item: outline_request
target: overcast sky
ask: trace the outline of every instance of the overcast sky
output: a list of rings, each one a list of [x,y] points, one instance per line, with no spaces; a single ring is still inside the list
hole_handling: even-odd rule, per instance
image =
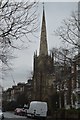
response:
[[[42,14],[42,5],[40,2],[39,6],[39,10],[38,11],[40,15],[39,14],[40,18],[39,17],[40,21],[40,28],[38,33],[37,34],[37,38],[34,37],[32,38],[34,42],[30,43],[29,42],[29,46],[28,49],[21,51],[16,50],[15,53],[18,58],[17,58],[12,61],[13,67],[13,71],[8,72],[8,75],[5,76],[5,80],[3,80],[3,87],[6,88],[10,87],[15,84],[14,83],[13,81],[14,78],[15,83],[17,84],[19,82],[27,82],[27,79],[31,77],[31,73],[33,69],[33,57],[34,53],[36,50],[39,51],[40,34],[41,30]],[[70,17],[72,11],[74,11],[78,9],[77,7],[77,3],[75,2],[47,2],[49,3],[45,3],[45,16],[46,22],[47,36],[48,46],[48,50],[49,50],[54,47],[60,47],[58,46],[62,43],[61,42],[58,37],[57,38],[54,34],[54,30],[55,30],[60,26],[63,19],[66,19]],[[13,79],[12,79],[11,75],[12,73],[13,78]]]

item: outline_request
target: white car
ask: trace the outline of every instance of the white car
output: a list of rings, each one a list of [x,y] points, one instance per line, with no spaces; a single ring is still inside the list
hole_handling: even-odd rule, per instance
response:
[[[0,110],[0,120],[4,119],[4,115],[1,109]]]

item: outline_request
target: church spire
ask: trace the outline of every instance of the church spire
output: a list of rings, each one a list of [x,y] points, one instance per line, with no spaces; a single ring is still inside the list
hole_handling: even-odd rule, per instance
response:
[[[43,6],[43,12],[42,25],[41,32],[40,45],[39,55],[46,55],[44,56],[48,55],[48,50],[47,41],[46,30],[46,26],[45,17],[44,8],[44,4]]]

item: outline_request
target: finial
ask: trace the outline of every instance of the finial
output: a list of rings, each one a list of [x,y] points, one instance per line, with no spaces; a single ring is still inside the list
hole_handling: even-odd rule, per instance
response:
[[[36,57],[37,55],[37,49],[36,51]]]
[[[43,5],[43,10],[44,8],[44,2],[42,3]]]
[[[44,5],[44,1],[42,4]]]

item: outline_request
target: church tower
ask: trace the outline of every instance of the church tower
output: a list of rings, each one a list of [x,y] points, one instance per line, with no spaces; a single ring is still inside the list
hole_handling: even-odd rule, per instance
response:
[[[44,6],[43,8],[43,12],[42,23],[41,32],[40,43],[39,56],[37,56],[37,52],[34,53],[34,61],[33,65],[34,63],[33,67],[34,65],[33,72],[33,86],[32,97],[33,95],[32,99],[34,100],[47,101],[48,101],[49,96],[51,95],[52,91],[54,76],[54,61],[53,54],[49,55],[48,54],[48,50],[47,37],[46,24],[45,17]]]

